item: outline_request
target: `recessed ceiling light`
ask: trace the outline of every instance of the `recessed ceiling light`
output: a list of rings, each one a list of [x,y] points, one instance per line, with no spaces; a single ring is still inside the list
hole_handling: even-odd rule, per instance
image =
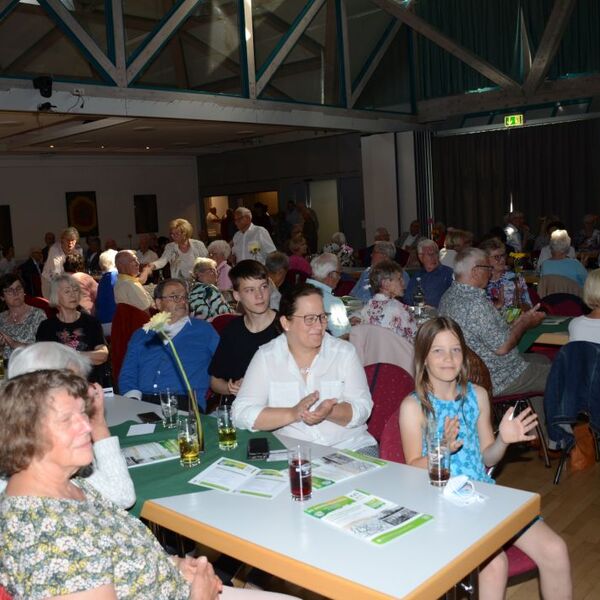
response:
[[[55,146],[51,144],[49,147],[52,148],[56,147]]]
[[[145,146],[146,150],[150,150],[151,149],[150,146],[146,146],[146,148]]]
[[[102,144],[100,148],[103,149],[106,147],[103,145]]]
[[[133,131],[141,132],[142,131],[153,131],[157,128],[150,126],[139,126],[133,128]]]

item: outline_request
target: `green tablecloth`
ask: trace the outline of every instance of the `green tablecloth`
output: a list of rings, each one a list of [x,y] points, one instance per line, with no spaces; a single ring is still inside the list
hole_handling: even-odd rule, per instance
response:
[[[203,423],[205,442],[205,450],[201,455],[201,464],[192,468],[182,467],[177,459],[150,465],[132,468],[129,472],[134,483],[137,499],[136,503],[130,510],[132,515],[139,516],[145,500],[208,490],[202,487],[187,483],[190,479],[224,455],[247,462],[246,451],[248,439],[255,437],[267,437],[271,450],[284,448],[283,444],[269,432],[251,432],[244,430],[237,430],[238,448],[224,453],[218,448],[217,425],[215,417],[203,416]],[[110,428],[111,434],[119,437],[121,447],[127,447],[149,442],[177,437],[176,429],[164,429],[159,422],[153,434],[127,437],[128,428],[135,423],[130,421]],[[264,461],[251,461],[258,467],[284,468],[286,461],[268,463]]]
[[[544,322],[536,327],[525,332],[518,343],[518,350],[522,353],[527,351],[534,344],[536,340],[541,334],[546,333],[564,332],[568,331],[568,326],[571,319],[562,317],[555,317],[556,319],[561,318],[565,318],[562,322],[555,325],[545,324]],[[554,317],[548,317],[549,321]]]

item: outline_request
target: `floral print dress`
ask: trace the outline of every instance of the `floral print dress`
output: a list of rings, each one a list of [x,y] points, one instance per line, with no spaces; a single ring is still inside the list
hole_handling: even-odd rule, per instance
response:
[[[378,293],[364,306],[358,315],[362,323],[380,326],[390,329],[405,338],[412,343],[416,334],[417,329],[417,325],[413,316],[409,311],[407,306],[398,300],[390,298],[383,294]]]
[[[86,498],[82,501],[60,498],[0,495],[0,582],[15,599],[34,600],[89,590],[105,585],[113,585],[118,599],[141,600],[181,600],[189,598],[189,585],[144,524],[105,499],[84,480],[79,479],[76,484],[84,490]]]

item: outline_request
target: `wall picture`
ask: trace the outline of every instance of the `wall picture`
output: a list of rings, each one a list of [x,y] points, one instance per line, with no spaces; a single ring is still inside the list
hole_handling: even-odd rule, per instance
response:
[[[74,227],[78,230],[81,237],[91,236],[95,236],[99,235],[98,225],[96,196],[94,191],[86,192],[67,192],[66,197],[68,225]]]

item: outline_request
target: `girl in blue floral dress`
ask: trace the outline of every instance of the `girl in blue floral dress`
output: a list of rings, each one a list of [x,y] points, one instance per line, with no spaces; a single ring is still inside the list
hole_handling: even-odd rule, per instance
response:
[[[424,323],[419,329],[415,341],[415,392],[405,398],[400,407],[400,426],[403,450],[407,464],[427,469],[426,449],[424,443],[424,430],[430,417],[435,422],[439,432],[443,432],[451,452],[450,470],[452,476],[465,475],[474,481],[493,482],[485,470],[500,461],[510,443],[532,440],[537,417],[528,409],[515,416],[513,408],[509,408],[503,417],[496,438],[492,430],[489,399],[485,390],[467,380],[466,352],[467,348],[460,327],[450,318],[440,317]],[[539,518],[531,524],[514,540],[514,544],[530,556],[538,565],[542,595],[546,599],[567,599],[572,597],[570,565],[566,543]],[[504,598],[508,569],[506,555],[501,551],[481,566],[479,577],[480,598]]]

